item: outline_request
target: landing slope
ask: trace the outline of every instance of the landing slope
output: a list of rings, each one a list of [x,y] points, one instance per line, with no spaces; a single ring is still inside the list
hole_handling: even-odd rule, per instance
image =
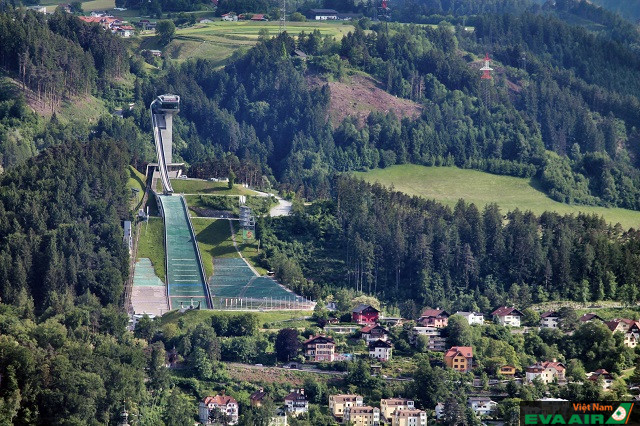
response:
[[[551,199],[543,192],[536,188],[535,180],[505,176],[500,176],[478,171],[451,167],[430,167],[415,165],[399,165],[383,169],[377,169],[362,173],[354,173],[370,183],[378,182],[387,187],[393,186],[395,190],[436,200],[452,206],[461,198],[480,206],[495,202],[500,206],[503,212],[515,209],[530,210],[538,215],[549,210],[565,214],[582,212],[602,216],[612,224],[619,223],[626,229],[631,227],[640,228],[640,212],[623,209],[564,204]]]

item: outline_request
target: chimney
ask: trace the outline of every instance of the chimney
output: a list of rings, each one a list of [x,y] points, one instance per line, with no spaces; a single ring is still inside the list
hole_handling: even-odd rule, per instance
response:
[[[304,395],[305,390],[303,389],[305,388],[301,388],[300,390],[299,388],[299,393],[302,395]]]
[[[552,362],[557,362],[557,360],[558,359],[554,358],[553,357]]]

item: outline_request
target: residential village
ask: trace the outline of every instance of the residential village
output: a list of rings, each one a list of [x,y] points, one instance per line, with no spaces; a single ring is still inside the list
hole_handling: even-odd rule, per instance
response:
[[[367,375],[384,381],[410,384],[413,380],[410,374],[383,375],[395,363],[411,361],[406,354],[419,352],[428,354],[429,363],[434,367],[455,372],[456,376],[447,376],[466,383],[466,407],[450,400],[434,401],[434,408],[400,393],[374,399],[358,393],[327,393],[320,402],[315,395],[316,404],[330,415],[335,424],[364,425],[399,425],[456,424],[454,419],[465,412],[477,422],[507,424],[504,403],[519,394],[515,389],[537,389],[537,400],[567,401],[568,391],[577,385],[595,388],[601,398],[614,398],[621,395],[609,390],[620,378],[620,374],[612,373],[602,366],[577,378],[575,360],[568,364],[555,358],[540,357],[525,365],[512,365],[505,361],[509,357],[484,357],[483,366],[476,360],[473,345],[449,345],[456,340],[454,326],[478,330],[496,328],[519,338],[536,333],[555,333],[571,335],[585,323],[604,327],[630,350],[636,347],[640,332],[638,321],[623,318],[605,321],[593,312],[578,316],[571,308],[539,313],[534,317],[539,325],[530,325],[531,310],[521,311],[515,307],[501,306],[486,315],[480,312],[456,312],[452,314],[442,309],[425,309],[415,320],[383,316],[380,310],[369,304],[359,304],[352,309],[348,319],[343,315],[338,319],[325,311],[321,318],[316,315],[321,332],[312,333],[298,343],[298,355],[281,364],[279,368],[318,373],[327,372],[349,377],[357,365],[364,366]],[[250,407],[259,407],[267,401],[277,406],[269,425],[306,424],[298,423],[308,415],[310,400],[306,388],[294,388],[283,398],[275,401],[265,387],[260,387],[249,396]],[[224,393],[205,397],[200,403],[199,411],[202,424],[237,424],[239,414],[239,402]],[[623,390],[627,396],[637,391],[637,387]],[[351,353],[343,352],[347,340]],[[399,356],[394,353],[396,346],[401,347]],[[567,325],[568,321],[574,321],[569,332]],[[222,417],[229,423],[220,423]],[[495,364],[502,358],[503,364]],[[486,374],[492,368],[494,374]],[[358,388],[352,385],[346,389]]]

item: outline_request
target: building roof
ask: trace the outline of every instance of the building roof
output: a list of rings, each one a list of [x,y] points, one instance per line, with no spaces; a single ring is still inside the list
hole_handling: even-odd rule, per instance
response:
[[[408,399],[402,398],[390,398],[386,399],[381,399],[381,401],[379,402],[385,401],[387,406],[403,406],[408,404],[406,403],[410,401],[412,402],[413,401]]]
[[[369,348],[372,349],[380,347],[381,348],[391,348],[394,346],[390,342],[379,339],[369,344]]]
[[[293,401],[307,401],[307,399],[304,393],[304,390],[294,390],[283,399],[286,401],[290,400]]]
[[[372,330],[377,329],[384,331],[384,333],[388,334],[388,332],[385,328],[378,324],[374,324],[376,325],[370,325],[366,326],[361,329],[360,328],[360,333],[364,334],[368,334],[371,333]]]
[[[361,313],[366,310],[375,310],[373,311],[378,312],[380,311],[370,305],[364,304],[359,304],[359,305],[355,307],[352,311],[352,313]]]
[[[554,317],[559,317],[558,313],[554,311],[548,311],[541,314],[541,318]]]
[[[593,319],[597,319],[602,321],[602,318],[597,315],[598,314],[592,313],[588,313],[586,314],[585,314],[580,317],[580,321],[585,322],[589,321]]]
[[[524,314],[517,309],[513,307],[502,306],[502,307],[497,308],[493,313],[492,311],[492,315],[497,316],[517,315],[521,316]]]
[[[554,361],[546,361],[544,362],[538,362],[526,368],[526,372],[533,373],[539,373],[548,368],[552,368],[559,372],[563,372],[566,368],[563,363]]]
[[[454,314],[464,316],[466,316],[464,317],[473,315],[478,316],[483,316],[483,314],[479,312],[472,312],[458,311]]]
[[[335,10],[331,9],[310,9],[310,13],[315,14],[333,14],[337,15],[339,13]]]
[[[264,18],[264,14],[254,14],[251,19],[252,20],[263,20]]]
[[[423,311],[420,318],[437,317],[448,317],[450,316],[446,311],[438,309],[425,309],[427,310]]]
[[[339,402],[354,402],[358,399],[362,399],[363,397],[359,395],[353,394],[338,394],[336,395],[332,395],[330,396],[334,401]]]
[[[469,397],[468,400],[468,402],[495,402],[490,399],[492,398],[487,397]]]
[[[640,328],[640,323],[636,321],[628,319],[615,319],[610,321],[606,321],[605,324],[612,331],[613,331],[617,328],[620,323],[624,323],[625,324],[630,328]]]
[[[206,405],[208,405],[212,403],[221,406],[225,406],[231,403],[232,404],[236,404],[237,406],[237,402],[233,397],[226,395],[218,395],[214,396],[208,396],[204,398],[202,402]]]
[[[446,358],[452,358],[460,354],[465,357],[469,358],[473,356],[473,351],[472,347],[460,346],[454,346],[447,350],[447,351],[444,356]]]
[[[328,343],[335,344],[333,338],[327,336],[320,335],[316,336],[312,336],[302,344],[305,345],[312,343],[319,343],[323,342]]]
[[[375,409],[374,407],[368,406],[359,406],[354,407],[349,407],[350,413],[351,415],[356,414],[366,414],[373,413]]]
[[[250,400],[255,402],[262,401],[267,395],[267,394],[262,388],[257,391],[251,394],[250,396]]]
[[[600,376],[602,376],[605,378],[613,379],[613,376],[605,369],[599,369],[589,375],[588,380],[595,381],[597,381]]]

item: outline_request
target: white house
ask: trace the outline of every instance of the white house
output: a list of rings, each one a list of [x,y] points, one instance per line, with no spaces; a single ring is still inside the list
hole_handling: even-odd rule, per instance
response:
[[[541,316],[541,327],[546,328],[558,328],[559,322],[559,316],[557,312],[551,311],[546,311],[548,312],[544,312]]]
[[[480,325],[484,324],[484,316],[482,313],[474,312],[467,312],[459,311],[455,313],[455,315],[459,315],[464,317],[468,321],[469,325],[473,325],[476,324]]]
[[[230,425],[234,425],[238,423],[238,402],[233,398],[226,395],[217,395],[215,396],[209,396],[199,403],[199,417],[201,423],[207,425],[212,424],[210,419],[212,414],[217,410],[228,416],[230,420],[228,424]]]
[[[390,398],[386,399],[380,399],[380,412],[383,420],[389,423],[393,421],[393,417],[394,413],[401,411],[411,410],[415,410],[415,404],[413,400],[402,398]]]
[[[490,414],[492,410],[496,408],[498,404],[489,398],[485,397],[468,397],[468,403],[469,407],[473,410],[476,415],[481,416],[485,416]]]
[[[338,20],[338,11],[331,9],[312,9],[309,11],[311,19],[320,20]]]
[[[393,346],[390,342],[383,340],[378,340],[369,344],[369,355],[371,358],[375,358],[383,361],[387,361],[391,359],[392,355],[392,350]]]
[[[526,368],[525,373],[526,371],[525,382],[531,382],[538,377],[543,383],[548,384],[556,380],[560,382],[565,380],[565,373],[566,369],[563,363],[555,361],[539,362]]]
[[[441,337],[441,329],[433,327],[419,327],[413,327],[412,332],[410,336],[410,341],[414,344],[416,344],[418,336],[423,335],[428,336],[429,340],[428,349],[432,351],[440,351],[444,352],[446,348],[446,338]]]
[[[595,382],[597,382],[599,378],[602,378],[602,386],[605,390],[610,388],[614,381],[614,376],[604,369],[599,369],[594,372],[587,373],[588,380]]]
[[[413,409],[409,410],[399,410],[395,411],[392,419],[391,426],[427,426],[427,416],[425,411]]]
[[[284,399],[287,412],[295,416],[306,413],[308,410],[308,401],[304,393],[304,389],[292,389],[289,395],[287,395]]]
[[[515,308],[511,307],[503,306],[495,310],[492,314],[493,318],[500,324],[505,326],[520,327],[521,322],[522,312]]]

